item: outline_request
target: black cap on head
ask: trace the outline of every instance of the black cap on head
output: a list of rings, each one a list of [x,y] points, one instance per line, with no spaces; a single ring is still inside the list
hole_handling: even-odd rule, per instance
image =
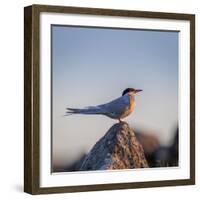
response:
[[[128,92],[132,92],[137,91],[133,88],[128,88],[124,90],[122,94],[122,96],[128,93]]]

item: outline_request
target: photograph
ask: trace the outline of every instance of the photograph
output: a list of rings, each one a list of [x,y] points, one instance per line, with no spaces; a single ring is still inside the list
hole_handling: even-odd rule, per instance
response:
[[[116,28],[84,26],[76,26],[52,24],[51,29],[51,150],[51,173],[71,172],[75,173],[104,170],[126,170],[144,168],[167,168],[179,166],[179,134],[178,119],[179,69],[179,31],[124,28]]]

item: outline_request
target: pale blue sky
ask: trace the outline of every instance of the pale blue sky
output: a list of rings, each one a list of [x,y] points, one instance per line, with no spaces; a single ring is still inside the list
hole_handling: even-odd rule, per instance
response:
[[[53,162],[59,165],[66,165],[79,157],[83,152],[87,152],[104,133],[117,121],[101,116],[84,116],[80,115],[63,117],[66,107],[81,107],[102,104],[119,97],[124,89],[128,87],[143,89],[143,92],[138,95],[136,99],[136,109],[132,115],[125,119],[133,128],[144,129],[155,132],[163,144],[167,144],[170,140],[178,120],[178,32],[138,30],[110,29],[60,26],[52,26],[52,61],[53,121]]]

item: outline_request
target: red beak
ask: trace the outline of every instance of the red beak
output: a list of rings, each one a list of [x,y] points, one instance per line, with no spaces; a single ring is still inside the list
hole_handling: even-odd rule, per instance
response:
[[[136,89],[135,92],[136,93],[143,91],[144,90],[138,89]]]

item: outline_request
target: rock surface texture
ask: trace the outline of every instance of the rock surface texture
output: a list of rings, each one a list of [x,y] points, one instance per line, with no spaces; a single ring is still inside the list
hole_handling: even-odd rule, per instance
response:
[[[101,170],[122,169],[145,168],[147,168],[148,164],[145,157],[143,149],[141,145],[138,141],[133,131],[126,122],[121,122],[112,126],[108,131],[93,147],[84,159],[82,164],[79,170],[85,171],[86,170]]]

